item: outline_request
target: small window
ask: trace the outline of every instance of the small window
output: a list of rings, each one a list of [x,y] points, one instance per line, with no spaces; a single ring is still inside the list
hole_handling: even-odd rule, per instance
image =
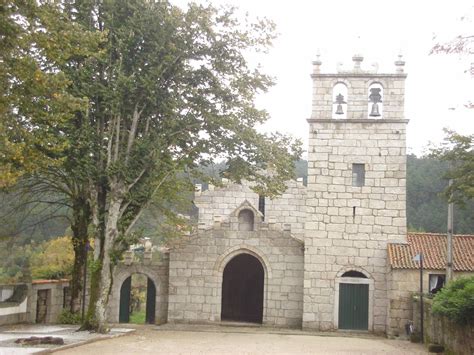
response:
[[[353,164],[352,167],[352,186],[356,186],[359,187],[364,186],[365,182],[365,164]]]
[[[265,196],[261,195],[259,195],[259,199],[258,206],[259,211],[261,212],[264,217],[265,215]]]
[[[65,309],[69,307],[70,299],[71,301],[70,287],[66,286],[67,287],[63,287],[63,309]]]
[[[429,290],[430,294],[436,294],[440,289],[444,287],[445,281],[445,275],[441,274],[430,274],[429,277]]]
[[[341,276],[344,277],[352,277],[363,278],[367,278],[364,274],[358,271],[352,270],[346,272]]]
[[[238,216],[239,228],[240,231],[253,231],[254,229],[254,215],[252,211],[247,209],[245,209],[241,211],[240,212]]]

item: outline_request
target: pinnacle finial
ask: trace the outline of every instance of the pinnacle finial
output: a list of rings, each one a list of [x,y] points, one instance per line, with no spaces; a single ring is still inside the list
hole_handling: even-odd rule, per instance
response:
[[[403,56],[400,52],[400,54],[398,54],[398,58],[394,63],[396,67],[396,72],[399,73],[403,73],[404,71],[405,61],[403,60]]]
[[[313,64],[313,72],[316,73],[320,73],[320,67],[322,63],[322,61],[320,59],[320,51],[319,48],[316,52],[316,59],[312,62]]]

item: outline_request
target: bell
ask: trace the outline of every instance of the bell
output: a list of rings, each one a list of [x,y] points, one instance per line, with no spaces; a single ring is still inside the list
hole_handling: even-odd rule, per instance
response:
[[[377,117],[381,116],[379,112],[378,104],[377,103],[373,103],[372,108],[370,115],[372,117]]]
[[[342,115],[344,114],[343,109],[341,104],[338,104],[336,110],[335,114],[338,115]]]

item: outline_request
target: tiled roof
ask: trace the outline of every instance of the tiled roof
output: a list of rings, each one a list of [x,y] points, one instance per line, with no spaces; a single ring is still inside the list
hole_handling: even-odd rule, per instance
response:
[[[408,244],[392,243],[388,244],[388,256],[391,267],[395,269],[419,269],[419,263],[412,260],[421,251],[424,257],[423,267],[427,269],[436,269],[440,270],[446,268],[446,261],[447,239],[446,234],[424,233],[408,233],[407,238]],[[455,271],[474,271],[474,235],[453,235],[453,262]]]

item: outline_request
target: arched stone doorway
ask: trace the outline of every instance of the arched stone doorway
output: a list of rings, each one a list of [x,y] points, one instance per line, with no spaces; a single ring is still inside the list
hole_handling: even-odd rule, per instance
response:
[[[131,295],[132,291],[132,275],[124,280],[120,289],[119,314],[119,322],[124,323],[130,322],[131,305],[132,299]],[[156,288],[154,283],[151,279],[147,277],[146,286],[146,298],[145,319],[145,323],[151,324],[155,324],[156,292]]]
[[[341,270],[335,280],[336,285],[335,300],[335,325],[337,329],[352,330],[372,330],[373,324],[373,309],[374,281],[366,271],[362,269],[353,267],[348,267]]]
[[[222,287],[221,320],[226,320],[258,323],[262,323],[263,315],[264,285],[264,269],[260,261],[255,257],[249,254],[244,253],[236,256],[229,261],[224,269]]]

